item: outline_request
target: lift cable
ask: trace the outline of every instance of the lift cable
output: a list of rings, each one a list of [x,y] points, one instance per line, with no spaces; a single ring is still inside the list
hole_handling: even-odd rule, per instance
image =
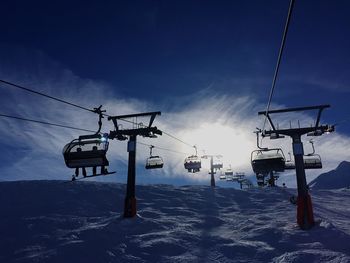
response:
[[[84,110],[94,113],[96,113],[96,111],[90,109],[71,102],[45,94],[29,88],[24,87],[20,85],[7,81],[0,79],[0,83],[2,83],[19,89],[38,95],[57,101],[74,107]],[[192,148],[194,146],[174,136],[167,132],[163,131],[164,134],[188,146]],[[121,121],[133,124],[137,124],[136,122],[123,119],[119,119]],[[105,113],[102,113],[103,117],[104,116],[110,117],[111,116]],[[42,123],[39,121],[35,121],[34,119],[34,122]],[[81,130],[86,131],[85,129],[81,129]]]
[[[163,133],[164,134],[170,137],[171,138],[172,138],[192,148],[194,147],[194,146],[178,138],[173,135],[171,135],[171,134],[164,131],[162,131]]]
[[[0,117],[8,118],[13,119],[30,122],[46,125],[64,128],[76,130],[90,132],[94,132],[92,133],[96,132],[92,130],[79,128],[55,123],[41,121],[32,119],[24,118],[22,117],[9,115],[0,113]],[[143,143],[141,142],[137,142],[138,144],[143,145],[148,147],[153,146],[158,149],[162,150],[179,154],[183,155],[187,155],[189,153],[186,153],[169,149],[161,147]]]
[[[46,125],[64,128],[82,131],[90,132],[95,133],[96,131],[74,127],[66,125],[59,124],[50,122],[48,122],[37,120],[25,118],[18,116],[9,115],[0,113],[0,117],[8,118],[13,119],[30,122]],[[153,145],[156,148],[162,150],[171,152],[179,154],[183,154],[187,155],[188,153],[177,151]],[[142,142],[138,142],[138,144],[139,144],[150,147],[152,145],[143,143]]]
[[[2,83],[16,88],[24,90],[31,93],[45,97],[62,103],[67,104],[74,107],[82,109],[87,111],[94,112],[93,110],[87,108],[64,100],[39,92],[32,89],[27,88],[13,83],[0,79],[0,83]]]
[[[14,119],[31,122],[47,125],[59,127],[82,131],[91,132],[95,133],[96,131],[86,129],[78,128],[70,126],[58,124],[47,122],[31,119],[29,119],[21,117],[9,115],[4,114],[0,114],[0,117],[2,117]]]
[[[266,124],[267,120],[267,114],[269,110],[271,103],[275,87],[281,61],[283,52],[285,45],[287,35],[292,12],[294,4],[294,0],[290,0],[290,3],[287,18],[283,34],[281,45],[279,51],[277,62],[275,70],[271,88],[267,105],[266,110],[266,115],[264,120],[263,129],[262,129],[264,132]]]

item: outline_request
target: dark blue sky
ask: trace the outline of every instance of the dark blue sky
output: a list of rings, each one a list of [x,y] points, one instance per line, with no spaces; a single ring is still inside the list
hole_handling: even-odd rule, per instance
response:
[[[109,95],[151,103],[155,110],[172,112],[183,109],[185,105],[195,103],[197,94],[209,94],[213,96],[250,96],[260,105],[266,105],[274,71],[289,4],[289,0],[173,1],[15,1],[2,1],[0,21],[0,78],[39,89],[54,95],[61,94],[44,81],[47,74],[55,81],[54,69],[63,74],[62,69],[68,70],[74,77],[72,83],[81,95],[88,94],[88,79],[106,86]],[[332,108],[325,112],[325,122],[334,123],[350,118],[348,106],[350,97],[350,50],[349,18],[350,2],[345,0],[296,1],[274,96],[272,103],[293,107],[323,104],[331,104]],[[350,135],[349,122],[345,122],[336,129],[341,134]],[[10,110],[12,106],[2,94],[1,102],[3,106],[0,112]],[[67,94],[66,98],[79,104],[79,98]],[[17,93],[19,97],[27,98],[25,93]],[[9,142],[2,142],[4,148]],[[42,103],[34,100],[29,103]]]
[[[228,93],[237,79],[243,82],[240,92],[255,93],[262,101],[266,100],[272,77],[284,24],[289,4],[288,0],[252,1],[235,1],[61,1],[57,2],[37,1],[2,1],[2,13],[0,26],[2,47],[17,46],[41,51],[48,56],[71,70],[80,77],[98,80],[110,84],[125,95],[145,99],[155,99],[154,93],[161,98],[186,93],[193,93],[210,85],[220,92]],[[349,1],[331,1],[296,1],[279,80],[276,90],[276,100],[280,103],[295,105],[327,103],[343,102],[344,95],[338,95],[344,92],[348,95],[350,46],[348,11],[350,7]],[[298,99],[293,99],[289,94],[297,94]],[[328,92],[336,92],[335,96],[329,96]],[[304,98],[300,97],[302,91]]]

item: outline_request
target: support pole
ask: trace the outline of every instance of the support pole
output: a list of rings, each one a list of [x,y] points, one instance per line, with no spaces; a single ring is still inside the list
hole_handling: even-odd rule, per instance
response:
[[[136,136],[138,135],[131,135],[128,144],[129,159],[128,160],[128,169],[127,188],[124,209],[124,217],[127,218],[134,217],[136,214],[136,204],[135,191],[136,159]]]
[[[301,141],[301,135],[297,134],[292,136],[293,144],[293,152],[295,161],[295,165],[297,182],[298,191],[297,206],[297,222],[299,226],[303,229],[309,229],[315,224],[314,220],[312,204],[311,197],[309,194],[306,179],[304,165],[303,156],[304,154],[303,145]]]
[[[214,175],[215,173],[213,165],[213,156],[211,156],[210,163],[210,167],[211,171],[210,169],[211,179],[211,187],[215,187],[215,179]]]

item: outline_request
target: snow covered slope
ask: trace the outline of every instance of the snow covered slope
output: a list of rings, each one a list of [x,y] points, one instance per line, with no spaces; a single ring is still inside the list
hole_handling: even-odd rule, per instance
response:
[[[308,184],[314,189],[338,189],[343,188],[350,187],[350,162],[344,161],[339,164],[339,165],[336,169],[320,175]]]
[[[350,262],[350,191],[346,189],[340,190],[312,191],[316,219],[321,219],[321,224],[308,231],[299,230],[295,225],[296,209],[288,200],[293,191],[279,188],[240,190],[221,188],[212,189],[206,186],[191,186],[175,187],[167,185],[137,186],[138,208],[138,216],[133,219],[122,219],[121,214],[126,186],[119,184],[88,182],[38,181],[0,182],[0,201],[1,205],[0,228],[0,262],[177,262]]]

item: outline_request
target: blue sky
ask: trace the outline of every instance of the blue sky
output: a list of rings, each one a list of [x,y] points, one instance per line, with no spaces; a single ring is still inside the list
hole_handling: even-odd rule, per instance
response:
[[[249,172],[249,152],[254,149],[254,137],[249,133],[262,123],[256,112],[265,109],[287,12],[289,1],[242,1],[127,1],[85,2],[3,1],[0,22],[0,77],[89,107],[95,107],[103,103],[110,114],[130,113],[146,110],[161,110],[163,114],[157,124],[165,130],[217,153],[226,153],[228,161],[237,169]],[[350,73],[349,61],[350,53],[349,18],[347,12],[350,7],[349,1],[296,1],[279,76],[273,100],[273,107],[290,107],[323,104],[332,104],[331,108],[325,112],[324,123],[336,123],[350,117],[348,108]],[[61,130],[9,121],[1,119],[0,125],[3,135],[0,141],[3,150],[0,155],[5,179],[65,178],[71,172],[65,168],[60,155],[63,144],[79,134],[73,131]],[[0,112],[94,129],[96,120],[93,116],[84,113],[1,85],[0,92],[1,107]],[[349,158],[348,150],[350,130],[349,121],[337,126],[337,133],[325,138],[318,138],[316,146],[323,155],[327,170],[335,167],[336,163]],[[165,171],[145,174],[141,167],[148,149],[139,152],[139,182],[181,183],[192,182],[180,169],[184,156],[168,156],[170,165]],[[125,145],[115,144],[116,157],[110,158],[121,177],[115,180],[123,181],[125,172]],[[191,149],[168,138],[163,138],[151,144],[191,153]],[[285,139],[281,144],[288,149],[289,141]],[[223,147],[228,144],[229,149],[218,149],[215,145]],[[247,159],[237,160],[245,155]],[[204,173],[200,179],[207,178]]]

